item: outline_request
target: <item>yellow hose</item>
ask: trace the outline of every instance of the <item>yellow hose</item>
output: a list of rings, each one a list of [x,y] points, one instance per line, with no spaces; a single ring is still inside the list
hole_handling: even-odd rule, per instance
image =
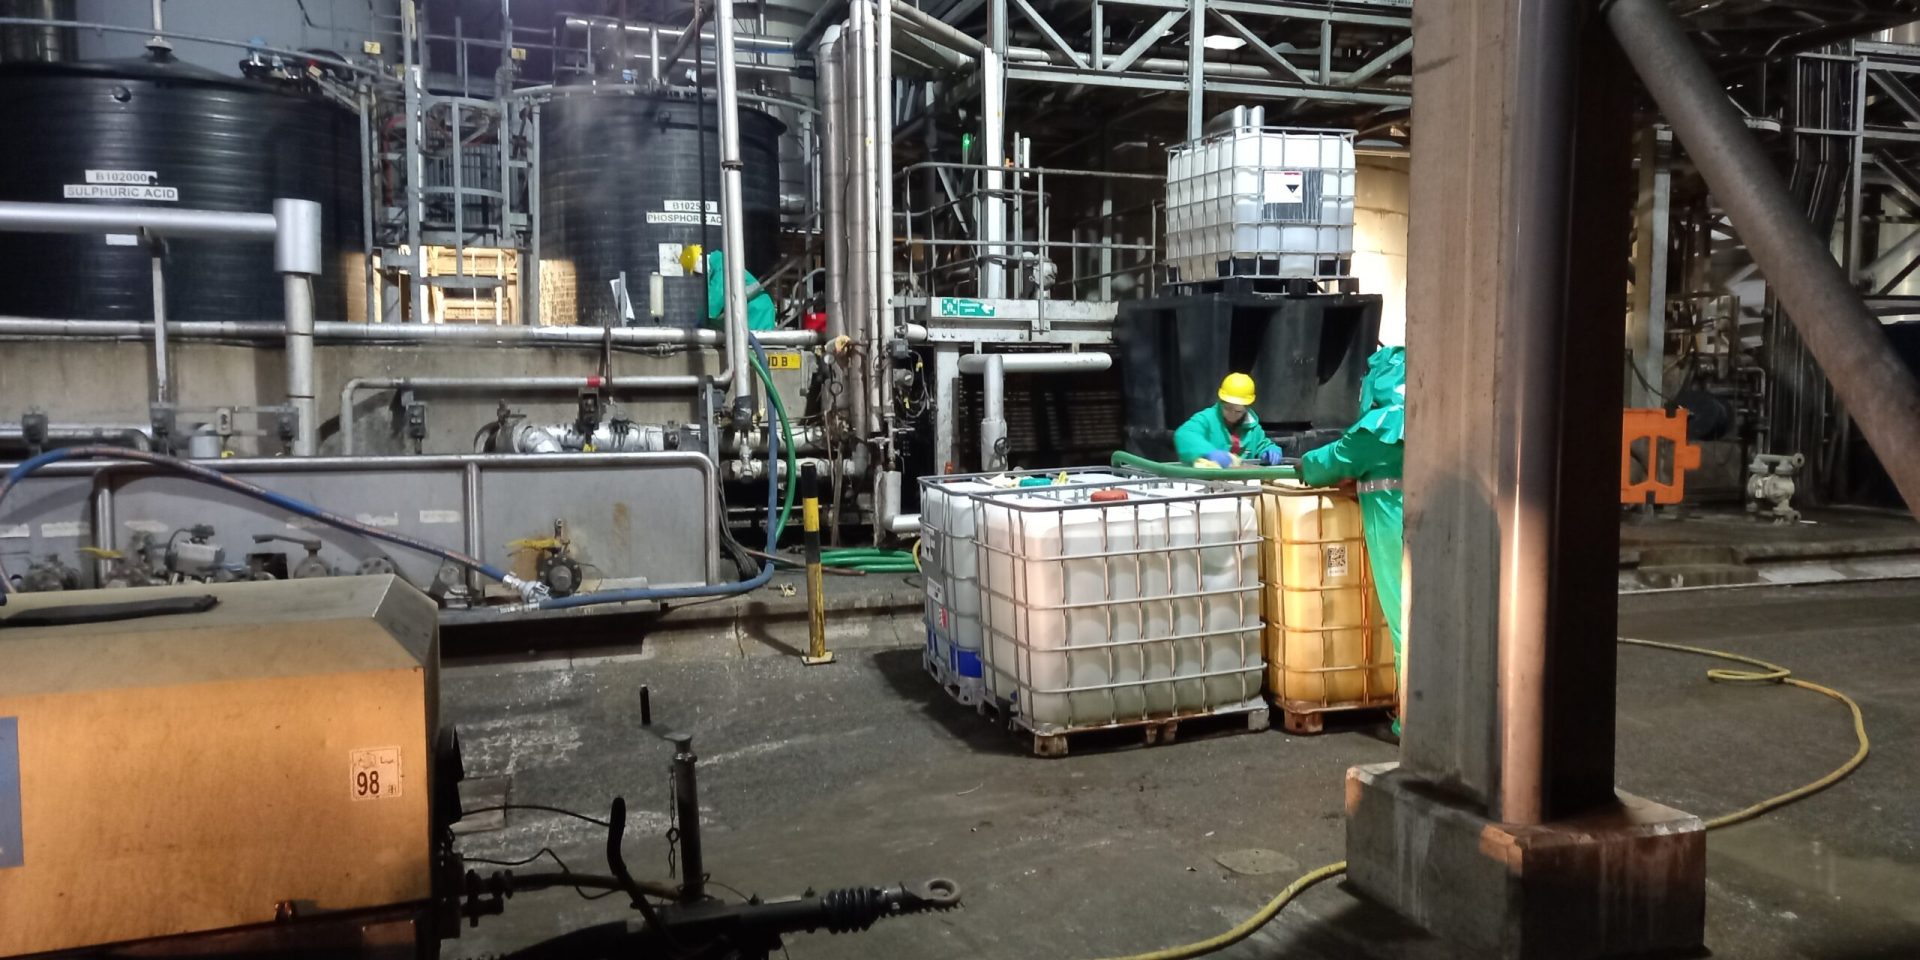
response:
[[[1759,670],[1711,669],[1706,674],[1713,682],[1782,684],[1814,691],[1843,703],[1850,711],[1858,744],[1855,754],[1832,772],[1805,785],[1728,814],[1704,822],[1704,828],[1709,831],[1744,822],[1828,788],[1848,776],[1863,763],[1869,754],[1870,743],[1859,704],[1850,697],[1829,687],[1791,677],[1788,668],[1751,657],[1699,647],[1621,637],[1619,643],[1692,654],[1746,664]],[[1107,960],[1186,960],[1220,950],[1243,940],[1276,917],[1293,900],[1310,887],[1345,873],[1348,862],[1340,861],[1315,869],[1297,879],[1246,920],[1219,935],[1198,942]]]

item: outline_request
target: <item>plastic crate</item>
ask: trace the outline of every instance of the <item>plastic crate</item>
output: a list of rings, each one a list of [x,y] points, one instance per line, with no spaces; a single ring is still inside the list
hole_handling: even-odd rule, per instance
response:
[[[1167,258],[1170,281],[1188,283],[1234,277],[1330,279],[1351,277],[1356,174],[1352,131],[1259,126],[1240,126],[1170,148],[1167,183]]]

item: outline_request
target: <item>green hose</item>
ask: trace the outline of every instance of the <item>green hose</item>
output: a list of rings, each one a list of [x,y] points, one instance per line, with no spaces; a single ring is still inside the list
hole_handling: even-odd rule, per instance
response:
[[[749,353],[757,374],[767,393],[771,405],[777,416],[782,438],[782,445],[787,471],[782,507],[772,533],[772,542],[777,543],[787,525],[795,499],[798,473],[795,445],[787,413],[779,393],[772,382],[770,373],[755,354]]]
[[[911,572],[915,567],[915,562],[910,551],[863,547],[822,551],[821,562],[823,566],[864,570],[868,572]]]
[[[1246,479],[1269,480],[1298,480],[1298,466],[1286,465],[1273,467],[1197,468],[1175,463],[1156,462],[1124,451],[1115,451],[1110,460],[1112,466],[1130,468],[1168,478],[1198,480],[1237,480]]]

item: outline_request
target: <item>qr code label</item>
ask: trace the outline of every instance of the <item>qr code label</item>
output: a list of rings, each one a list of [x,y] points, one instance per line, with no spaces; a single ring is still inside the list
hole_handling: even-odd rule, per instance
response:
[[[1325,565],[1324,578],[1328,580],[1346,577],[1349,571],[1348,548],[1346,544],[1330,544],[1325,549]]]
[[[363,748],[350,751],[349,793],[353,801],[401,798],[403,779],[399,747]]]

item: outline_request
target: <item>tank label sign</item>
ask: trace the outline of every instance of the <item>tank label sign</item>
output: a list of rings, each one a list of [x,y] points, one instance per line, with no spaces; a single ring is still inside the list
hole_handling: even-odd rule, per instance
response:
[[[721,222],[716,201],[682,200],[662,200],[662,209],[658,211],[647,211],[646,218],[647,224],[675,224],[699,226],[703,223],[709,226],[720,226]]]
[[[18,742],[18,720],[14,717],[0,717],[0,868],[19,867],[24,863],[22,828],[21,781]]]
[[[156,171],[116,170],[103,170],[87,169],[85,173],[85,181],[89,184],[138,185],[157,185],[158,175]]]
[[[176,202],[180,199],[178,189],[173,187],[99,184],[65,184],[63,188],[64,199],[99,199]]]
[[[178,188],[159,185],[157,171],[89,169],[85,171],[85,183],[64,185],[63,194],[66,199],[99,199],[176,202],[179,197]]]
[[[349,794],[352,801],[398,798],[402,796],[402,775],[399,747],[362,748],[349,751]]]
[[[459,524],[462,520],[462,514],[459,510],[437,509],[420,509],[419,514],[419,523],[424,524]]]
[[[1270,203],[1298,203],[1303,201],[1303,170],[1279,170],[1265,172],[1263,185],[1264,201]]]
[[[935,316],[945,318],[963,318],[967,317],[986,318],[996,317],[996,305],[980,300],[967,298],[942,297],[938,299]]]

